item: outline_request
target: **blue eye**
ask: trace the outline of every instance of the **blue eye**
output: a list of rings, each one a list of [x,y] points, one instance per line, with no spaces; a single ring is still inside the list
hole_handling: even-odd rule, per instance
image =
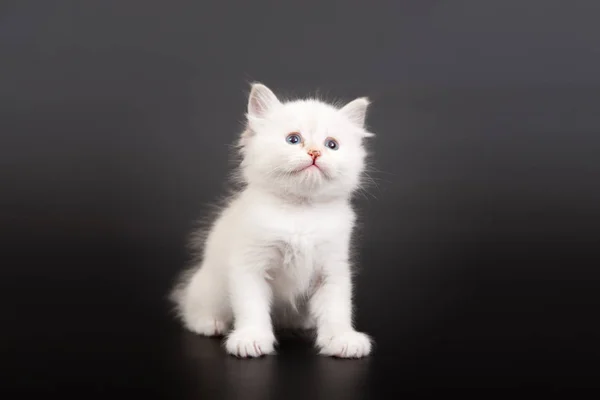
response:
[[[293,134],[289,134],[286,138],[286,141],[290,144],[297,144],[301,142],[301,137],[300,135],[296,133],[291,133]]]
[[[333,139],[327,139],[325,142],[325,146],[330,149],[333,150],[337,150],[339,147],[339,145],[337,141]]]

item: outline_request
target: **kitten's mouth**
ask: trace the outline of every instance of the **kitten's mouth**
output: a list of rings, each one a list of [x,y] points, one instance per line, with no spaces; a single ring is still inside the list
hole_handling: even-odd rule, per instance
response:
[[[313,163],[300,168],[295,170],[294,174],[298,175],[302,174],[306,172],[307,173],[306,177],[310,176],[319,177],[327,180],[331,179],[331,178],[326,170],[322,169],[320,166],[315,163]]]
[[[296,172],[300,172],[315,168],[321,172],[322,172],[321,168],[315,163],[311,164],[310,164],[297,170],[296,171]]]

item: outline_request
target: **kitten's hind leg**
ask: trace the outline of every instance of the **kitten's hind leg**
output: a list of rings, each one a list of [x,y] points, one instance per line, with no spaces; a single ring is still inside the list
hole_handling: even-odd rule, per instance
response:
[[[180,316],[186,328],[195,333],[206,336],[223,336],[230,328],[232,321],[232,312],[228,302],[226,286],[224,278],[218,269],[208,265],[204,265],[192,275],[181,289],[174,295]]]

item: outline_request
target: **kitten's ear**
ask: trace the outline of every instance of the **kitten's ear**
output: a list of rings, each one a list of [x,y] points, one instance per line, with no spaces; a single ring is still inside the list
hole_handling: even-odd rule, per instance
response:
[[[350,102],[341,108],[340,112],[353,123],[362,128],[365,124],[366,116],[367,109],[370,103],[369,99],[365,97],[361,97],[363,98],[358,98]]]
[[[248,116],[252,118],[263,118],[271,108],[280,104],[281,104],[273,92],[267,87],[260,83],[253,83],[251,89],[248,102]]]

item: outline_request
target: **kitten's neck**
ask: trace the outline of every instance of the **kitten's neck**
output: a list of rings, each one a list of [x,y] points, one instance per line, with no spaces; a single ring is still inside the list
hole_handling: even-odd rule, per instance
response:
[[[248,191],[272,198],[272,199],[286,204],[297,205],[321,205],[337,203],[347,203],[350,201],[350,197],[341,195],[334,196],[326,193],[320,194],[310,193],[303,195],[291,192],[286,192],[279,189],[254,184],[246,186],[246,191]]]

